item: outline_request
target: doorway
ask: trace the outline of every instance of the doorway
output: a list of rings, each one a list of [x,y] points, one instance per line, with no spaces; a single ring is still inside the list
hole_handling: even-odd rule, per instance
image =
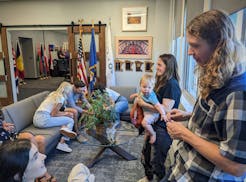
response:
[[[18,87],[19,92],[17,95],[17,101],[21,100],[37,93],[48,90],[49,91],[54,91],[65,78],[64,75],[59,74],[60,72],[56,75],[52,75],[57,68],[56,64],[57,54],[58,48],[63,46],[64,44],[68,44],[68,36],[66,28],[55,29],[53,30],[49,28],[48,30],[39,29],[35,30],[25,30],[11,29],[7,31],[10,33],[10,42],[12,42],[13,47],[16,51],[16,45],[18,41],[21,48],[24,66],[24,84],[19,84]],[[48,69],[46,66],[47,75],[43,76],[42,70],[40,68],[41,64],[40,63],[41,57],[46,56],[48,65],[47,63]],[[50,55],[55,63],[53,66],[55,68],[51,74],[50,65],[50,59],[49,61]],[[41,49],[43,54],[41,56]]]
[[[22,52],[24,65],[25,78],[38,78],[37,72],[37,68],[36,61],[34,59],[33,42],[32,38],[19,37],[19,40]]]

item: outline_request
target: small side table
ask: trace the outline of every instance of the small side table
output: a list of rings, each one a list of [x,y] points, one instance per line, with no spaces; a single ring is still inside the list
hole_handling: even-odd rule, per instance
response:
[[[108,141],[107,137],[101,134],[95,133],[97,132],[93,129],[89,129],[91,130],[88,130],[88,134],[96,139],[103,145],[106,145],[102,147],[95,157],[91,160],[87,166],[88,168],[92,168],[98,161],[99,158],[107,148],[108,148],[113,151],[117,154],[123,158],[128,161],[134,160],[138,159],[137,158],[126,151],[118,145],[111,145],[109,139]]]

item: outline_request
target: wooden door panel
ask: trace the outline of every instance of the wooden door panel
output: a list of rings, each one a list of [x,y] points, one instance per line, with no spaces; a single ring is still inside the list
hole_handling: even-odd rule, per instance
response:
[[[1,40],[1,44],[2,50],[0,50],[0,63],[1,69],[2,71],[0,73],[0,93],[1,91],[0,98],[0,102],[1,106],[9,105],[10,104],[14,102],[13,97],[13,93],[11,78],[10,63],[9,59],[7,41],[6,28],[2,27],[0,33]]]

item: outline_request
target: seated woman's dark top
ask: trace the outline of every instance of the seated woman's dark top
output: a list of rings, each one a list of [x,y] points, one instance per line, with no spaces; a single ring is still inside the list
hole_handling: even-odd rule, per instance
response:
[[[175,78],[171,78],[166,84],[164,87],[160,88],[160,90],[156,93],[157,95],[157,97],[160,103],[162,103],[162,100],[165,98],[170,99],[175,101],[173,108],[178,108],[180,102],[181,94],[181,90],[179,86],[178,82]],[[166,127],[166,123],[162,121],[158,120],[155,124],[156,124],[162,127]]]
[[[172,144],[172,140],[167,132],[166,127],[166,122],[159,120],[153,124],[152,125],[156,133],[156,142],[152,145],[153,147],[152,149],[151,145],[148,140],[146,140],[142,151],[142,157],[141,161],[143,165],[145,170],[145,174],[149,180],[153,179],[153,174],[156,174],[158,179],[162,179],[165,175],[165,171],[166,169],[164,165],[170,145]],[[175,101],[173,108],[178,108],[180,102],[181,92],[178,82],[175,78],[171,78],[171,79],[167,81],[167,83],[156,92],[157,97],[160,103],[162,103],[163,99],[167,98]],[[153,152],[150,151],[153,150]]]

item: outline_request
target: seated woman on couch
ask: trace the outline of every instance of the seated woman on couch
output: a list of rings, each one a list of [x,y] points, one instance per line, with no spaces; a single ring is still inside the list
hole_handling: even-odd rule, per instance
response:
[[[75,138],[77,135],[76,133],[71,130],[73,130],[74,122],[74,116],[72,112],[66,111],[60,111],[60,109],[64,103],[67,97],[68,93],[72,92],[70,87],[63,87],[62,89],[58,89],[55,91],[49,94],[46,98],[40,105],[36,111],[34,115],[33,122],[34,126],[41,128],[45,128],[61,126],[61,127],[60,131],[62,135],[64,135],[61,139],[56,148],[59,150],[66,152],[72,152],[72,149],[64,142],[67,141],[71,138]]]

